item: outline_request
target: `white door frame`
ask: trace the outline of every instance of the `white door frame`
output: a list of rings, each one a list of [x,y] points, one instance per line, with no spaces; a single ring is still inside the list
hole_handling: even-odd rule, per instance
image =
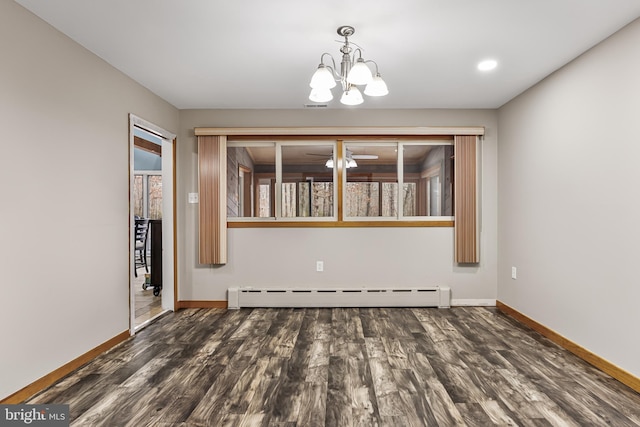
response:
[[[130,305],[130,335],[135,334],[135,290],[132,285],[134,277],[135,267],[134,255],[135,251],[135,230],[133,210],[134,202],[133,197],[134,191],[134,128],[138,127],[155,135],[162,139],[161,153],[162,163],[163,209],[162,232],[162,260],[163,288],[161,294],[163,310],[175,311],[175,297],[174,248],[175,240],[174,217],[175,207],[174,176],[175,152],[174,148],[176,135],[161,128],[152,123],[129,113],[129,207],[130,234],[129,245],[130,272],[129,279]]]

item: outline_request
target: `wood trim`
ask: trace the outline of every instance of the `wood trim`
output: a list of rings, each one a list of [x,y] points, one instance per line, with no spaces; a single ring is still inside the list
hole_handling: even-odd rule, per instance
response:
[[[178,264],[177,223],[177,150],[176,146],[177,140],[175,137],[172,144],[172,159],[173,195],[172,193],[173,201],[173,233],[172,237],[173,245],[173,290],[174,288],[173,297],[173,306],[175,311],[178,299]]]
[[[137,136],[134,136],[134,146],[144,151],[152,153],[157,155],[161,157],[161,145],[143,139]]]
[[[460,263],[479,263],[479,256],[477,182],[477,136],[464,136],[456,135],[454,143],[455,173],[455,210],[454,214],[455,226],[455,262]]]
[[[503,313],[534,330],[560,346],[624,384],[628,386],[640,394],[640,379],[632,374],[622,369],[608,361],[541,324],[500,301],[496,301],[496,308]]]
[[[372,135],[389,136],[405,136],[409,135],[414,136],[443,135],[484,135],[485,128],[480,126],[473,127],[264,127],[242,128],[221,128],[209,127],[195,128],[194,132],[196,136],[269,136],[280,135],[284,136],[291,135],[300,136],[317,135],[321,136],[338,135],[346,136],[359,135],[368,136]]]
[[[133,114],[129,113],[130,122],[146,131],[168,140],[172,140],[176,138],[177,135],[159,127],[154,124],[143,119]]]
[[[128,339],[131,335],[128,329],[85,353],[77,358],[69,362],[37,380],[20,390],[5,398],[0,400],[0,404],[17,404],[23,402],[30,397],[50,386],[64,377],[113,347]]]
[[[220,265],[227,263],[226,200],[226,183],[227,171],[226,136],[198,136],[198,169],[199,191],[199,263]]]
[[[227,228],[323,228],[345,228],[368,227],[454,227],[454,221],[355,221],[279,221],[231,221],[227,222]]]
[[[198,308],[202,308],[209,309],[213,308],[228,309],[228,302],[225,300],[184,300],[177,302],[177,309]]]
[[[337,204],[337,213],[338,223],[342,223],[344,216],[344,209],[343,198],[345,185],[344,180],[345,180],[344,171],[342,165],[343,160],[344,142],[342,139],[336,140],[336,153],[337,155],[333,157],[336,161],[336,168],[334,169],[337,173],[336,172],[337,188],[337,200],[333,201]]]

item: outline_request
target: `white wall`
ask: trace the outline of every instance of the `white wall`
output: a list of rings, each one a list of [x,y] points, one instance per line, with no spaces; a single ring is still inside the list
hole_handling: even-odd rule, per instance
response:
[[[640,341],[637,329],[640,324],[640,287],[638,263],[640,235],[640,208],[638,164],[640,157],[640,136],[637,125],[640,120],[640,21],[636,21],[501,108],[499,112],[499,242],[498,299],[562,335],[635,375],[640,377]],[[518,280],[511,280],[511,266],[517,266]]]
[[[334,286],[347,287],[378,286],[447,285],[451,287],[453,300],[496,300],[497,236],[497,153],[496,112],[485,110],[399,110],[387,111],[359,109],[314,111],[304,110],[181,110],[178,152],[178,210],[179,266],[179,300],[227,300],[227,288],[234,286],[290,286],[313,287]],[[193,128],[211,127],[330,126],[486,126],[486,136],[482,145],[481,260],[480,266],[460,267],[453,262],[453,228],[355,228],[229,229],[229,263],[223,266],[199,265],[197,261],[197,204],[187,204],[187,192],[197,192],[197,146]],[[315,269],[317,259],[324,261],[324,273],[318,273]]]
[[[0,1],[0,116],[1,123],[0,188],[0,287],[2,338],[0,357],[0,400],[129,328],[129,255],[128,114],[133,113],[169,130],[179,128],[177,110],[11,1]]]

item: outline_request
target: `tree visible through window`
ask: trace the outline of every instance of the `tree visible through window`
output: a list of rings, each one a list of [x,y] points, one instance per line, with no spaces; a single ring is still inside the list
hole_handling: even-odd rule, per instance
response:
[[[140,173],[136,173],[134,176],[134,215],[142,218],[157,219],[162,219],[162,177],[160,174]]]

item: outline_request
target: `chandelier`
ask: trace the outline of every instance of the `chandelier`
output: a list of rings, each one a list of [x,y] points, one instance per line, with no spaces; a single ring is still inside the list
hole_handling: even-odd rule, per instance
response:
[[[363,103],[363,98],[358,86],[365,85],[364,94],[370,96],[383,96],[388,94],[388,89],[378,70],[377,63],[371,60],[363,60],[360,46],[353,51],[348,38],[354,34],[355,30],[352,26],[342,26],[337,29],[337,33],[344,38],[344,43],[340,50],[342,58],[339,74],[334,59],[329,53],[322,53],[320,63],[310,82],[311,91],[309,99],[314,102],[327,102],[333,99],[331,89],[335,87],[337,81],[341,82],[343,92],[340,101],[344,105],[358,105]],[[332,67],[324,63],[325,55],[331,59]],[[375,75],[374,75],[368,65],[369,62],[375,66]]]

